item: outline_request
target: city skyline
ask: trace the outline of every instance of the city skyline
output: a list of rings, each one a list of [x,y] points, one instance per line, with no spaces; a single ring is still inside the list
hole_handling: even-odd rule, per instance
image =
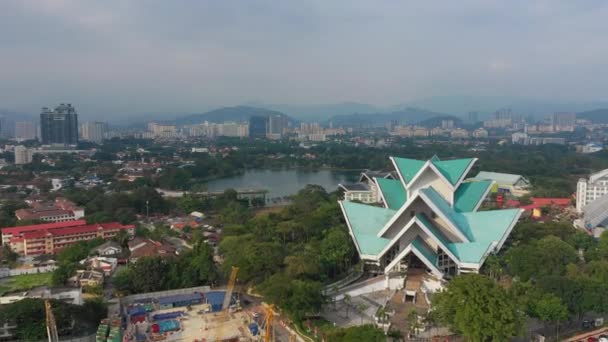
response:
[[[88,118],[106,117],[111,120],[127,113],[200,112],[223,106],[255,102],[302,105],[356,101],[383,107],[443,96],[471,96],[542,99],[566,103],[605,101],[606,71],[604,36],[608,33],[603,21],[608,13],[608,5],[596,1],[566,2],[484,2],[471,0],[452,4],[402,3],[312,2],[282,3],[255,1],[244,3],[174,2],[139,2],[7,1],[0,4],[1,69],[5,71],[0,82],[2,109],[35,114],[42,104],[70,101]]]

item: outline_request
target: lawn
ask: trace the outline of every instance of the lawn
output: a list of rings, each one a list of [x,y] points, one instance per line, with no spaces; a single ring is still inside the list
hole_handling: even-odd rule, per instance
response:
[[[12,277],[3,279],[3,281],[0,285],[0,295],[4,295],[6,293],[20,291],[24,291],[40,286],[51,286],[52,272],[46,273],[41,273],[22,275]]]

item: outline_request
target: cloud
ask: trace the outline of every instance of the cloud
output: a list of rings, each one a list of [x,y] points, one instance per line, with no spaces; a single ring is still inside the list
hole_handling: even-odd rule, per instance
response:
[[[7,0],[0,2],[0,101],[2,107],[34,111],[41,106],[65,101],[77,104],[80,112],[109,116],[132,112],[161,111],[182,112],[252,101],[307,104],[354,101],[385,105],[421,98],[462,94],[495,96],[510,95],[533,97],[565,96],[573,100],[602,99],[608,82],[605,38],[608,34],[608,3],[593,0],[509,1],[465,0],[459,2],[322,0],[285,1],[261,0],[236,1],[154,0],[142,2],[114,0]],[[567,82],[558,82],[558,75],[568,76]],[[573,83],[586,85],[573,88]]]

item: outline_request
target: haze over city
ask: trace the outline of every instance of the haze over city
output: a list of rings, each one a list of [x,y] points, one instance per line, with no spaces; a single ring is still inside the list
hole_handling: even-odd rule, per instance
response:
[[[441,110],[441,99],[452,98],[471,104],[473,110],[504,106],[521,100],[551,103],[595,103],[605,101],[605,90],[608,86],[607,3],[602,1],[493,1],[423,2],[301,1],[283,2],[258,0],[233,2],[191,1],[50,1],[10,0],[0,2],[0,109],[37,116],[41,106],[73,102],[83,118],[111,120],[150,113],[189,113],[238,104],[270,104],[307,105],[359,102],[382,108],[421,103],[426,109]]]

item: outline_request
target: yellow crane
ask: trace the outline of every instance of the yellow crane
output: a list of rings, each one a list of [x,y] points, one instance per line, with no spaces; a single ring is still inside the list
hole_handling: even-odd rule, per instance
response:
[[[237,276],[239,268],[232,265],[231,272],[227,286],[221,311],[218,316],[217,321],[220,325],[217,331],[216,340],[221,342],[224,337],[223,334],[224,330],[223,327],[223,323],[229,319],[229,309],[233,291],[235,287]]]
[[[45,299],[44,303],[45,307],[46,320],[46,324],[48,339],[49,342],[58,342],[59,340],[57,328],[56,323],[52,309],[51,304],[49,299]]]
[[[222,310],[228,312],[232,295],[236,282],[237,272],[238,274],[239,269],[238,267],[232,266],[231,272],[224,299]]]
[[[274,309],[274,305],[270,304],[272,305],[268,305],[265,309],[265,332],[264,341],[267,342],[273,341],[273,331]]]

